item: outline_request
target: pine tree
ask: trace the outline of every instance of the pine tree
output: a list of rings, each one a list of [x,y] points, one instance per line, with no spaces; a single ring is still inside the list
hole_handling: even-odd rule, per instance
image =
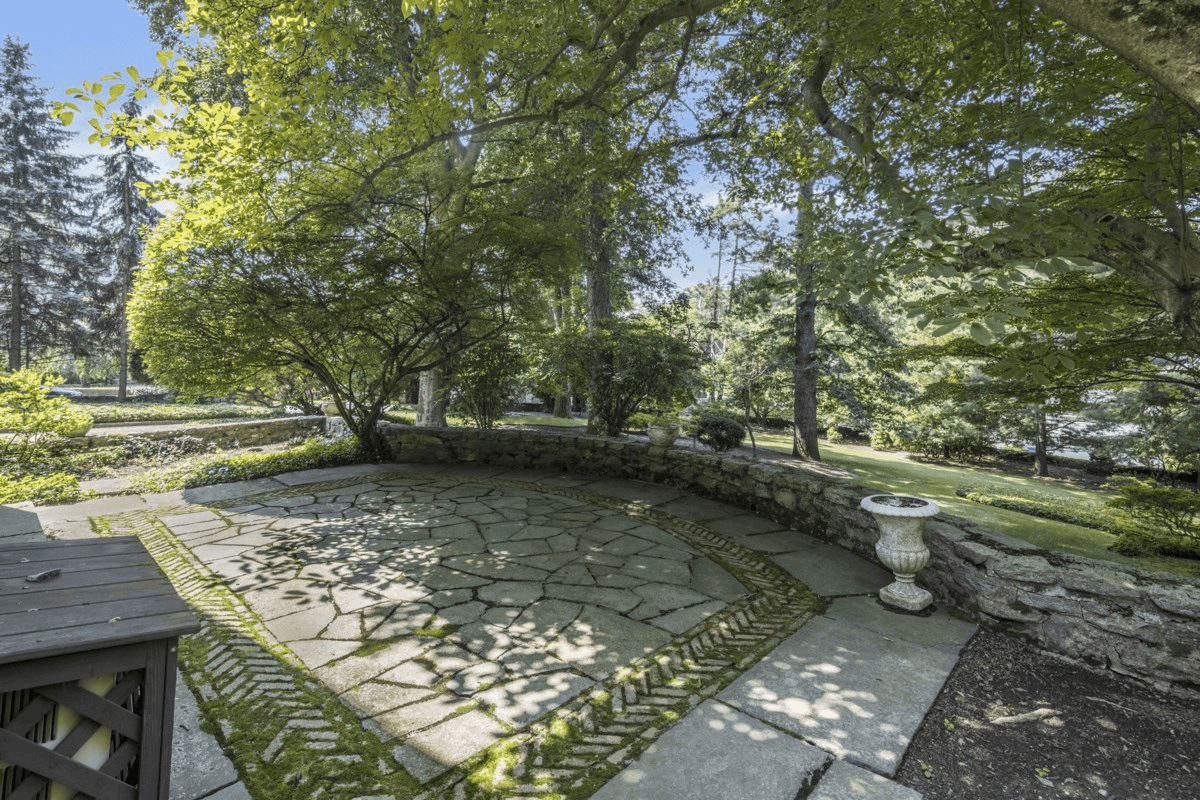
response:
[[[97,231],[101,260],[108,268],[102,288],[98,329],[104,339],[116,343],[119,363],[118,399],[125,400],[129,365],[129,342],[127,318],[125,311],[133,277],[142,253],[144,229],[154,226],[160,215],[139,192],[136,184],[149,182],[153,168],[151,161],[138,152],[138,147],[125,137],[115,136],[111,143],[111,151],[102,158],[103,168],[100,193],[97,204]],[[122,108],[122,113],[134,118],[141,113],[137,100],[129,99]]]
[[[82,219],[77,207],[85,195],[86,182],[78,172],[86,159],[64,152],[72,134],[50,118],[44,90],[30,74],[29,46],[6,36],[0,50],[0,279],[0,325],[6,333],[9,371],[19,369],[34,349],[61,342],[79,329],[83,262],[76,247]]]

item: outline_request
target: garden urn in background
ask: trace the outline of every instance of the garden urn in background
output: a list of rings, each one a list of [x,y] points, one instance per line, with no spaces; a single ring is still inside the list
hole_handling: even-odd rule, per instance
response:
[[[880,536],[875,548],[880,561],[894,573],[896,580],[879,591],[879,598],[883,603],[908,612],[919,612],[932,605],[932,595],[926,590],[915,585],[914,580],[917,573],[928,564],[930,553],[923,540],[924,520],[939,513],[940,507],[931,500],[903,495],[880,494],[864,498],[859,505],[874,516],[880,527]]]
[[[679,435],[680,431],[680,425],[673,423],[652,423],[648,428],[648,436],[652,445],[669,447],[673,446]]]

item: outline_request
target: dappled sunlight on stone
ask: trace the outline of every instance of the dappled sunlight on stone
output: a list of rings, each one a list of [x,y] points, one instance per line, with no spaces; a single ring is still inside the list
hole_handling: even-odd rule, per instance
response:
[[[510,730],[527,726],[629,663],[658,651],[674,637],[747,594],[744,586],[694,548],[658,526],[570,496],[427,476],[395,475],[338,485],[321,483],[275,497],[240,498],[235,522],[222,529],[220,519],[190,519],[186,524],[207,526],[193,550],[236,590],[294,656],[359,714],[365,726],[397,741],[395,758],[421,780],[428,780]],[[780,739],[780,733],[741,721],[729,723],[731,733],[759,743]]]

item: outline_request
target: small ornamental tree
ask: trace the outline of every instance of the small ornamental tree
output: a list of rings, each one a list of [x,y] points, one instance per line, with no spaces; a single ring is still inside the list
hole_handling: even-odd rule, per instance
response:
[[[699,379],[700,352],[691,341],[672,332],[656,316],[629,319],[608,319],[599,324],[579,346],[584,352],[584,358],[577,362],[586,372],[578,377],[575,385],[587,385],[589,402],[589,432],[619,437],[630,417],[646,404],[658,407],[683,406],[691,401]]]
[[[0,375],[0,456],[24,457],[38,450],[49,436],[69,436],[91,427],[92,418],[87,412],[74,407],[66,397],[49,395],[48,390],[62,381],[29,369]]]
[[[453,390],[452,408],[463,412],[481,429],[492,429],[520,390],[519,378],[525,366],[517,348],[507,336],[499,335],[492,339],[484,341],[461,353],[456,360]]]

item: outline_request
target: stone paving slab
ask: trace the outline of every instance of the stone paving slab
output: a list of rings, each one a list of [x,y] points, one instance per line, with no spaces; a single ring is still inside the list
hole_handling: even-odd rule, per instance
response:
[[[215,737],[201,729],[200,712],[192,692],[184,682],[182,675],[177,674],[174,710],[174,727],[172,735],[172,750],[170,800],[194,800],[207,797],[240,781],[233,765],[226,757]]]
[[[826,616],[814,619],[718,695],[718,699],[754,717],[803,737],[830,753],[889,777],[894,775],[911,740],[957,661],[957,650],[920,645]]]
[[[772,560],[821,596],[829,597],[873,593],[892,582],[894,578],[890,572],[843,548],[793,533],[789,538],[792,544],[788,550],[773,550]],[[757,548],[762,537],[750,535],[739,541],[746,546]]]
[[[733,798],[753,798],[757,800],[794,800],[803,789],[811,784],[830,760],[829,754],[720,702],[707,700],[664,734],[636,760],[592,795],[592,800],[729,800]]]
[[[479,711],[471,711],[465,714],[453,717],[433,727],[421,731],[407,738],[405,744],[394,749],[393,754],[409,773],[423,783],[430,781],[450,768],[459,764],[477,752],[498,741],[505,735],[505,729],[493,719]]]
[[[845,597],[833,602],[824,616],[832,620],[867,629],[879,635],[902,640],[910,643],[947,650],[957,655],[965,645],[978,630],[978,625],[954,616],[944,609],[939,609],[929,617],[898,613],[883,607],[875,597]]]
[[[744,515],[745,511],[729,504],[692,495],[688,495],[679,499],[657,506],[660,510],[686,520],[697,521],[709,521]]]
[[[220,790],[213,794],[204,797],[203,800],[253,800],[244,783],[240,782]]]
[[[808,796],[807,800],[922,800],[923,794],[846,761],[839,761],[834,762],[822,777],[814,792]]]
[[[18,541],[17,537],[22,537],[21,540],[39,540],[43,538],[42,531],[43,531],[38,512],[13,507],[5,505],[0,505],[0,543]]]
[[[647,506],[661,505],[678,499],[686,495],[685,491],[668,486],[648,483],[641,481],[621,479],[608,479],[591,482],[587,486],[587,491],[607,496],[615,497]]]
[[[349,466],[322,468],[286,473],[273,477],[275,480],[287,486],[297,486],[344,479],[350,476],[372,476],[411,471],[413,467],[397,464],[362,464]]]
[[[725,504],[671,491],[654,494],[657,506],[628,502],[637,499],[639,482],[526,470],[388,465],[308,471],[255,494],[217,492],[206,504],[184,506],[185,497],[149,497],[142,508],[171,520],[178,545],[211,559],[208,564],[360,719],[358,734],[392,738],[389,758],[426,785],[422,798],[458,797],[469,784],[452,768],[500,741],[534,737],[514,752],[525,778],[551,782],[532,792],[538,795],[594,768],[628,763],[629,730],[642,731],[633,752],[658,739],[620,775],[631,777],[673,742],[727,736],[766,745],[747,750],[732,771],[751,765],[750,781],[779,779],[779,794],[744,780],[697,798],[793,798],[820,779],[816,790],[839,793],[813,796],[913,800],[917,795],[874,774],[891,774],[971,628],[944,615],[928,619],[895,616],[866,597],[840,597],[874,591],[891,577],[870,562]],[[277,668],[247,656],[209,650],[218,702],[252,696],[273,703]],[[307,716],[322,713],[304,703],[272,712],[308,737],[309,758],[340,760],[334,739],[348,735]],[[822,594],[838,598],[821,619],[785,600],[797,587],[788,574],[820,585]],[[544,751],[538,743],[558,720],[591,734]],[[636,782],[612,797],[692,798],[674,786],[644,793]],[[784,642],[714,699],[696,705],[769,649],[755,642]],[[247,769],[266,765],[290,745],[281,732],[262,756],[252,756]],[[905,685],[885,696],[871,682],[888,673],[906,675]],[[213,800],[250,800],[239,782],[218,789]],[[249,657],[258,684],[237,679],[239,659]],[[744,584],[702,554],[744,564],[736,571]],[[810,727],[801,706],[818,710],[823,726]],[[655,715],[670,708],[683,716],[674,727]],[[894,755],[873,763],[866,753],[894,749]],[[700,772],[726,752],[715,745]],[[818,765],[794,775],[787,770],[810,761]],[[614,778],[602,791],[617,792],[622,782]],[[776,746],[792,755],[766,759]],[[752,561],[739,546],[760,549]]]
[[[278,489],[285,484],[273,478],[262,478],[251,480],[185,489],[183,493],[183,499],[190,503],[202,504],[259,494]]]

